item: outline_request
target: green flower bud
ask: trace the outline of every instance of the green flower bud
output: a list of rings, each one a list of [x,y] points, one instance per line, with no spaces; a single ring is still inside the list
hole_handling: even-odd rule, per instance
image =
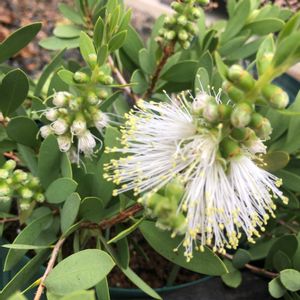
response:
[[[237,142],[236,142],[229,138],[225,138],[220,144],[220,150],[223,157],[227,159],[228,158],[234,157],[240,154],[241,150]]]
[[[241,128],[247,126],[250,122],[251,118],[252,110],[251,106],[247,103],[245,102],[241,102],[243,103],[238,103],[233,109],[231,116],[231,123],[234,127]]]
[[[210,1],[208,0],[197,0],[197,2],[196,0],[197,4],[204,6],[208,5]]]
[[[37,193],[35,196],[35,200],[40,203],[44,202],[45,200],[45,196],[41,193]]]
[[[189,36],[187,32],[184,30],[180,30],[178,34],[178,38],[182,41],[184,41],[188,40]]]
[[[250,126],[254,129],[260,128],[262,126],[264,117],[258,113],[256,112],[254,112],[251,117]]]
[[[188,21],[186,17],[184,15],[180,15],[177,19],[177,23],[182,26],[185,26],[186,25]]]
[[[151,209],[154,209],[159,202],[167,201],[169,200],[165,197],[157,193],[153,194],[146,200],[146,206]]]
[[[176,214],[176,205],[171,201],[169,200],[172,200],[165,197],[164,197],[165,199],[156,204],[155,208],[153,210],[154,214],[159,218],[163,219],[167,219],[172,214]]]
[[[190,9],[189,13],[189,17],[193,20],[193,19],[197,19],[200,18],[201,14],[201,10],[199,8],[195,7],[194,7]]]
[[[91,66],[92,68],[96,68],[95,67],[97,64],[97,55],[94,53],[92,53],[88,55],[88,62]]]
[[[69,108],[74,111],[79,111],[83,102],[83,98],[81,97],[75,97],[77,98],[72,98],[74,99],[70,100],[69,104]]]
[[[267,118],[263,118],[261,126],[255,130],[260,139],[265,140],[269,139],[272,132],[272,127],[270,122]]]
[[[107,75],[106,75],[104,79],[104,84],[107,85],[112,85],[113,83],[113,78],[111,76]]]
[[[9,171],[5,169],[0,169],[0,179],[3,179],[1,180],[6,179],[9,177]]]
[[[167,25],[174,25],[176,22],[176,18],[172,16],[166,16],[164,20],[164,24]]]
[[[40,186],[40,182],[38,178],[37,177],[34,177],[30,178],[28,183],[27,186],[27,187],[31,189],[35,189],[39,187]]]
[[[182,13],[184,9],[184,6],[180,3],[176,1],[173,1],[171,4],[171,8],[177,12],[180,13]]]
[[[9,171],[14,170],[16,166],[16,162],[14,160],[10,159],[11,160],[8,160],[4,163],[3,168]]]
[[[31,202],[29,201],[27,200],[29,199],[23,199],[20,201],[20,205],[19,206],[22,211],[25,211],[29,209],[30,207]]]
[[[230,119],[231,114],[232,110],[232,107],[223,103],[218,105],[218,112],[221,120],[226,120]]]
[[[238,141],[241,141],[246,140],[249,135],[249,130],[252,131],[248,128],[233,128],[231,132],[231,137]]]
[[[185,27],[186,30],[192,35],[198,34],[197,33],[197,29],[196,25],[192,22],[188,22],[186,26]]]
[[[78,71],[73,75],[73,80],[77,83],[85,83],[89,82],[90,79],[89,76],[85,73]]]
[[[185,232],[186,226],[186,218],[182,213],[178,213],[180,214],[173,215],[170,217],[169,224],[170,226],[173,230],[175,234],[182,234]]]
[[[159,36],[164,37],[166,33],[166,29],[165,28],[161,28],[161,30],[160,28],[158,32]]]
[[[182,48],[186,50],[190,48],[191,44],[190,42],[186,41],[185,41],[181,43]]]
[[[89,92],[87,98],[88,103],[92,105],[95,105],[99,103],[99,100],[97,96],[94,92]]]
[[[31,199],[33,197],[33,193],[29,188],[25,187],[21,188],[19,192],[22,198],[25,199]]]
[[[172,30],[171,31],[167,31],[164,36],[167,40],[174,40],[176,36],[176,32]]]
[[[165,190],[165,196],[169,198],[171,198],[173,197],[179,202],[183,195],[185,191],[184,185],[183,185],[182,181],[178,178],[175,179],[166,185]]]
[[[100,83],[105,84],[105,80],[106,76],[104,72],[103,71],[99,71],[97,75],[97,81]]]
[[[25,172],[21,170],[15,170],[12,176],[13,181],[16,183],[22,183],[28,179],[28,174]]]
[[[249,73],[240,66],[238,65],[233,65],[229,68],[228,73],[228,79],[235,84],[236,87],[244,91],[248,91],[252,89],[253,88],[255,84],[255,80],[253,78],[250,73]]]
[[[217,103],[211,102],[209,102],[204,108],[203,112],[203,116],[207,121],[211,122],[215,122],[219,119],[220,115],[219,114],[218,107]]]
[[[244,97],[244,92],[234,86],[231,82],[227,81],[224,81],[223,84],[222,88],[228,95],[232,101],[237,102],[241,101]]]
[[[99,90],[98,95],[98,96],[101,100],[105,100],[108,96],[108,92],[106,90],[103,89]]]
[[[289,97],[287,93],[277,86],[270,84],[269,84],[262,89],[262,94],[272,107],[276,109],[283,109],[288,105],[289,101]]]
[[[10,195],[10,190],[9,186],[5,183],[1,183],[0,186],[0,197],[5,197]]]
[[[257,61],[258,69],[261,75],[262,74],[270,67],[270,66],[274,56],[274,53],[271,52],[267,52],[263,54],[261,58]]]

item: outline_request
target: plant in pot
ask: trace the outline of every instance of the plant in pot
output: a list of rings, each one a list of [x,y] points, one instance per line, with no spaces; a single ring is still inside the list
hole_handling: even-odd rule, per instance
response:
[[[297,299],[299,287],[299,160],[299,95],[289,95],[273,81],[300,60],[300,14],[273,6],[259,7],[259,1],[228,1],[229,20],[217,22],[209,27],[205,27],[205,16],[201,8],[206,1],[186,0],[173,2],[174,15],[160,17],[154,25],[151,36],[145,45],[130,23],[131,13],[120,0],[98,1],[77,1],[73,7],[62,4],[58,7],[68,21],[55,27],[53,36],[41,41],[41,47],[58,50],[38,78],[29,78],[22,70],[1,64],[0,106],[1,113],[0,226],[3,240],[1,260],[3,264],[1,299],[59,299],[110,299],[110,295],[126,298],[125,290],[108,289],[110,285],[130,288],[129,281],[153,299],[161,299],[160,290],[151,288],[184,281],[181,267],[199,274],[221,276],[226,285],[237,287],[241,281],[240,269],[244,268],[272,279],[269,284],[269,291],[274,298]],[[34,23],[19,29],[0,44],[0,62],[4,63],[32,40],[41,28],[41,23]],[[201,281],[208,278],[185,273],[187,285],[197,278]],[[71,58],[78,49],[83,60],[76,61]],[[128,291],[126,297],[142,296],[134,291]],[[155,277],[148,277],[152,270],[158,273]]]

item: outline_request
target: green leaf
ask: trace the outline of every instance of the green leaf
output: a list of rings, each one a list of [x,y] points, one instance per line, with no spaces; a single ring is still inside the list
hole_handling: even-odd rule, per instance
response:
[[[263,71],[264,73],[264,68],[262,68],[260,67],[265,64],[263,64],[259,63],[262,62],[265,60],[264,55],[267,53],[274,53],[275,51],[275,46],[274,39],[272,34],[268,35],[261,44],[257,52],[256,59],[256,64],[258,71],[259,75],[262,75]]]
[[[186,82],[193,81],[195,77],[198,67],[198,62],[194,60],[187,60],[185,61],[181,61],[171,67],[165,72],[161,74],[161,79],[174,82]]]
[[[79,45],[79,38],[66,39],[60,38],[53,36],[44,39],[39,42],[39,45],[44,48],[50,50],[59,50],[66,49],[77,48]]]
[[[80,33],[80,29],[77,27],[73,25],[59,25],[57,26],[56,26],[53,32],[53,34],[59,38],[74,38],[79,37]]]
[[[284,39],[288,37],[300,27],[300,12],[299,12],[295,14],[294,15],[294,16],[290,18],[290,19],[286,24],[282,31],[280,33],[278,37],[278,42],[280,42]]]
[[[273,264],[274,255],[279,251],[281,251],[287,255],[288,257],[292,257],[295,253],[298,246],[298,242],[296,237],[293,235],[283,235],[283,236],[276,240],[269,251],[268,255],[265,262],[265,267],[269,269],[272,268]]]
[[[142,70],[147,74],[151,74],[154,72],[156,64],[155,57],[147,49],[144,48],[139,51],[139,64]]]
[[[70,160],[67,154],[66,153],[62,153],[61,166],[61,172],[63,177],[73,178],[73,174],[72,167]]]
[[[94,197],[87,197],[82,200],[80,207],[79,214],[80,218],[91,222],[98,223],[102,220],[104,216],[103,209],[103,203],[101,199]]]
[[[86,63],[92,68],[93,68],[93,66],[90,62],[89,55],[92,54],[96,54],[95,48],[92,39],[83,31],[82,30],[80,34],[79,45],[81,54],[83,57]]]
[[[105,278],[97,284],[95,288],[98,299],[105,300],[110,300],[109,288],[108,286],[107,279]]]
[[[296,192],[300,192],[300,186],[299,184],[300,180],[300,176],[294,173],[287,170],[280,170],[276,172],[276,176],[277,176],[283,180],[283,185],[289,189]]]
[[[251,5],[250,0],[241,0],[243,1],[239,1],[239,2],[235,9],[234,14],[229,20],[225,29],[225,30],[222,35],[222,41],[224,42],[229,40],[233,37],[242,29],[245,24],[250,13]]]
[[[7,133],[10,139],[19,143],[23,145],[35,148],[38,144],[39,140],[37,136],[39,131],[39,129],[36,123],[31,119],[27,117],[21,116],[13,118],[9,121],[7,128]]]
[[[108,109],[118,98],[121,92],[122,91],[117,91],[114,93],[101,103],[100,104],[99,109],[100,107],[100,110],[104,112],[108,110]]]
[[[130,82],[132,83],[132,88],[133,92],[138,94],[142,94],[147,90],[148,86],[145,76],[141,70],[138,69],[133,72]]]
[[[224,62],[223,61],[221,57],[218,52],[215,52],[215,61],[218,71],[221,76],[223,80],[226,80],[227,72],[228,72],[228,68]]]
[[[277,32],[281,30],[283,27],[285,23],[282,20],[274,18],[265,18],[267,19],[256,20],[252,22],[247,24],[245,27],[245,29],[249,29],[251,30],[253,34],[261,35],[265,35],[273,32]]]
[[[11,249],[22,250],[30,250],[43,249],[47,249],[52,247],[50,246],[44,246],[34,245],[18,244],[4,244],[0,246],[2,247]]]
[[[292,269],[287,269],[280,272],[280,279],[283,286],[288,290],[294,292],[296,292],[300,290],[300,272],[296,270]]]
[[[232,262],[233,266],[237,269],[243,268],[245,265],[251,261],[251,254],[246,250],[242,249],[238,249],[236,253],[233,256]]]
[[[61,13],[67,18],[76,24],[83,25],[84,25],[84,21],[80,15],[79,13],[74,10],[69,6],[65,4],[62,3],[58,5],[58,7]]]
[[[17,53],[23,48],[34,38],[41,28],[42,24],[43,23],[33,23],[19,29],[11,34],[8,38],[1,43],[0,44],[0,63],[4,62],[4,61],[13,56]]]
[[[238,270],[234,268],[233,264],[229,260],[225,259],[224,262],[224,263],[229,271],[230,272],[221,276],[222,281],[228,286],[234,288],[236,288],[241,284],[242,280],[241,272]]]
[[[175,238],[171,238],[171,234],[167,231],[163,231],[157,228],[153,222],[145,221],[139,227],[143,235],[149,244],[161,255],[167,259],[178,265],[190,270],[200,273],[210,275],[221,275],[226,273],[227,271],[226,267],[217,255],[210,250],[210,249],[206,247],[204,252],[195,252],[192,261],[188,264],[184,255],[184,250],[181,246],[176,253],[173,249],[178,247],[181,243],[182,237]]]
[[[79,290],[88,289],[94,286],[106,277],[115,264],[109,255],[103,251],[95,249],[88,249],[76,253],[63,260],[51,271],[45,281],[45,285],[50,292],[59,295],[64,295]]]
[[[273,265],[275,269],[279,272],[285,269],[291,268],[292,267],[292,263],[290,258],[283,252],[279,250],[280,251],[277,251],[273,257]]]
[[[256,53],[262,41],[262,38],[259,38],[255,40],[248,43],[237,49],[227,56],[227,59],[230,60],[235,60],[244,59]]]
[[[16,293],[9,297],[7,300],[27,300],[27,298],[20,292],[16,292]]]
[[[117,234],[115,237],[108,241],[108,244],[113,243],[115,243],[124,238],[130,234],[138,228],[141,223],[142,222],[143,222],[145,218],[143,217],[137,221],[132,225],[128,228]]]
[[[20,156],[21,161],[23,162],[34,176],[37,176],[38,168],[38,166],[36,154],[33,149],[29,148],[29,147],[18,144],[17,149],[18,147],[18,152]]]
[[[126,39],[127,34],[127,30],[122,30],[124,31],[119,32],[113,36],[109,42],[108,43],[108,47],[110,52],[116,51],[118,49],[122,47]]]
[[[47,202],[51,203],[55,203],[55,204],[63,202],[75,191],[77,187],[77,183],[73,180],[69,178],[59,178],[52,182],[47,189],[45,194],[47,201]]]
[[[74,73],[68,70],[64,69],[60,70],[59,70],[57,74],[58,74],[58,75],[61,79],[62,80],[69,85],[77,85],[74,81],[73,79]]]
[[[41,76],[40,76],[35,89],[34,94],[35,96],[39,96],[40,95],[45,84],[48,79],[52,73],[56,71],[57,69],[61,64],[63,55],[64,55],[65,51],[65,49],[63,49],[56,54],[52,60],[44,69]]]
[[[104,44],[106,45],[102,45],[98,50],[97,57],[97,62],[99,66],[102,66],[106,61],[109,54],[108,49],[108,45]]]
[[[93,35],[94,41],[94,45],[95,43],[96,48],[100,48],[103,42],[104,37],[105,27],[103,19],[100,17],[99,17],[95,25],[94,32],[94,37]]]
[[[195,95],[203,90],[206,92],[209,92],[209,88],[210,84],[209,76],[206,70],[207,69],[201,68],[198,69],[195,79],[194,88],[195,86]]]
[[[230,40],[220,47],[219,51],[222,56],[222,57],[226,57],[228,55],[233,51],[236,49],[240,48],[246,41],[248,38],[248,36],[239,36]]]
[[[52,218],[52,215],[47,214],[35,220],[26,226],[18,235],[13,242],[13,244],[33,244],[36,240],[45,227]],[[28,250],[20,250],[10,249],[6,257],[4,265],[4,270],[7,271],[12,269],[21,259],[27,251]]]
[[[62,155],[59,149],[57,141],[55,137],[51,135],[45,139],[41,145],[38,158],[38,176],[44,188],[48,188],[49,184],[59,177],[59,170],[58,165],[59,167]]]
[[[284,168],[289,163],[290,157],[288,153],[283,151],[274,151],[266,154],[263,158],[265,164],[264,169],[268,170],[266,171],[274,172]]]
[[[74,223],[78,214],[81,201],[81,199],[78,193],[72,193],[67,199],[64,204],[61,213],[61,229],[62,233],[65,233]]]
[[[2,299],[6,299],[16,291],[16,290],[24,288],[28,282],[30,282],[36,274],[40,271],[41,265],[45,262],[48,257],[50,251],[44,250],[40,252],[26,263],[14,276],[6,285],[1,291],[0,294],[0,298]]]
[[[279,277],[275,277],[277,278],[271,279],[273,280],[269,282],[268,287],[269,292],[273,298],[279,299],[280,298],[286,293],[286,290],[282,284]]]
[[[7,73],[2,80],[0,87],[0,109],[4,116],[7,116],[14,112],[23,102],[26,98],[29,90],[29,85],[27,77],[25,73],[19,69],[15,69]],[[0,52],[1,54],[1,49]]]

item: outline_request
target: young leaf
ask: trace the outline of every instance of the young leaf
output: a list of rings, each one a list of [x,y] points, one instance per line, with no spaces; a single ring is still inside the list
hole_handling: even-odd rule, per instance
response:
[[[50,246],[43,246],[35,245],[19,244],[4,244],[0,246],[8,249],[25,250],[33,250],[44,249],[48,249],[52,247]]]
[[[243,268],[245,265],[245,264],[249,263],[250,260],[251,262],[251,254],[246,250],[242,249],[238,249],[236,253],[233,255],[233,259],[232,262],[233,266],[237,269]]]
[[[94,31],[94,35],[93,37],[94,39],[94,43],[96,47],[97,48],[101,47],[102,44],[104,40],[105,26],[103,19],[100,17],[99,17],[95,25]]]
[[[99,66],[102,66],[106,61],[109,53],[108,50],[108,45],[104,44],[106,45],[102,45],[98,50],[97,57],[97,62]]]
[[[82,31],[80,34],[79,44],[80,50],[81,53],[86,63],[92,68],[93,68],[93,66],[90,62],[90,60],[89,56],[92,55],[96,55],[96,53],[94,45],[92,40],[86,33]]]
[[[124,43],[126,39],[127,34],[127,30],[122,30],[124,31],[119,32],[112,37],[108,44],[109,51],[111,52],[115,51],[123,46]]]
[[[0,44],[0,63],[4,62],[4,61],[13,56],[23,48],[34,38],[41,28],[42,24],[43,23],[34,23],[23,27],[14,32],[5,40],[1,43]]]
[[[283,286],[288,290],[294,292],[296,292],[300,290],[300,272],[296,270],[292,269],[287,269],[280,272],[280,280]]]
[[[104,278],[103,280],[98,283],[95,287],[97,298],[103,300],[110,300],[110,296],[109,289],[107,281],[107,278]]]
[[[15,69],[7,73],[2,80],[0,87],[0,109],[4,116],[7,116],[14,112],[23,102],[26,98],[28,93],[29,87],[28,79],[24,72],[19,69]],[[0,52],[1,54],[1,49]]]
[[[59,178],[51,183],[47,189],[45,194],[47,201],[47,202],[51,203],[55,203],[55,204],[63,202],[75,191],[77,187],[77,183],[73,180],[69,178]]]
[[[56,26],[53,32],[54,35],[60,38],[74,38],[79,37],[80,33],[80,29],[77,27],[73,25],[59,25],[57,26]]]
[[[224,283],[228,286],[234,288],[236,288],[241,284],[242,280],[241,272],[234,267],[231,261],[230,261],[226,259],[225,258],[224,263],[229,271],[229,273],[225,274],[222,275],[221,278]]]
[[[106,252],[95,249],[87,249],[71,255],[60,262],[49,274],[45,282],[45,285],[50,292],[59,295],[65,295],[72,292],[91,288],[104,279],[115,265],[112,259]]]
[[[255,20],[253,22],[249,23],[245,26],[245,29],[250,29],[253,34],[261,35],[265,35],[273,32],[277,32],[281,30],[283,27],[285,23],[282,20],[274,18],[265,18],[267,19]]]
[[[279,277],[277,277],[275,278],[269,282],[268,287],[268,289],[272,297],[278,299],[282,297],[286,292],[286,290],[284,286],[282,284]]]
[[[80,207],[79,214],[79,215],[81,219],[87,220],[91,222],[98,223],[102,220],[104,216],[103,207],[103,203],[101,199],[94,197],[87,197],[82,200]]]
[[[44,39],[39,42],[39,45],[44,48],[50,50],[59,50],[66,49],[77,48],[79,45],[79,38],[65,39],[67,38],[60,38],[53,36],[50,37],[45,39]]]
[[[130,82],[132,83],[132,88],[133,92],[137,93],[138,94],[142,94],[147,90],[148,84],[146,80],[145,76],[141,70],[137,69],[132,75]]]
[[[60,3],[58,7],[61,13],[67,18],[76,24],[83,25],[84,25],[84,21],[80,15],[79,13],[74,10],[69,6],[63,3]]]

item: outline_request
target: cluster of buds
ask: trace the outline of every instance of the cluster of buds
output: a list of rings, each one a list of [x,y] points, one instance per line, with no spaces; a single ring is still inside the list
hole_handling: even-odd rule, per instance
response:
[[[79,84],[87,84],[91,82],[92,80],[103,85],[109,85],[113,84],[113,80],[112,76],[106,74],[103,71],[99,70],[99,71],[94,74],[93,74],[92,78],[87,74],[84,72],[78,71],[74,73],[73,78],[74,81]],[[103,93],[103,90],[101,90],[100,94]]]
[[[59,147],[62,152],[68,152],[72,159],[73,153],[77,153],[76,157],[79,161],[79,152],[83,152],[85,156],[90,156],[94,153],[94,149],[96,146],[96,141],[98,138],[88,129],[95,126],[101,134],[104,127],[107,126],[109,120],[107,115],[99,109],[99,104],[107,98],[108,94],[106,90],[100,89],[97,93],[93,92],[88,92],[85,96],[79,97],[65,91],[55,93],[52,102],[54,106],[45,110],[44,114],[47,120],[51,122],[50,124],[41,127],[40,131],[43,138],[46,138],[48,135],[53,134],[57,137]],[[77,140],[77,151],[71,146],[75,143],[74,138],[75,136]]]
[[[175,14],[173,16],[169,16],[165,18],[163,28],[159,32],[160,37],[168,41],[175,41],[179,42],[181,46],[185,49],[189,48],[192,40],[197,33],[196,21],[200,18],[201,14],[201,8],[197,7],[199,5],[204,5],[208,4],[209,0],[183,0],[181,1],[175,1],[171,3],[171,7],[175,10]]]
[[[145,195],[138,201],[142,203],[147,207],[147,212],[153,217],[157,218],[157,226],[163,229],[167,229],[168,230],[172,229],[175,235],[184,233],[186,229],[186,219],[183,213],[181,212],[178,213],[178,207],[183,195],[185,191],[184,184],[180,178],[176,178],[159,191],[155,193]]]
[[[45,198],[42,192],[42,188],[38,179],[38,178],[33,176],[29,173],[27,173],[19,169],[16,169],[16,162],[13,160],[7,160],[4,164],[0,170],[0,202],[9,202],[12,198],[16,198],[18,201],[20,209],[24,211],[29,209],[32,203],[37,202],[44,202]]]
[[[231,100],[237,103],[246,98],[247,93],[251,93],[251,92],[255,87],[256,82],[252,75],[248,72],[238,65],[234,65],[229,68],[227,75],[227,81],[224,81],[223,88],[227,93]],[[269,104],[272,108],[279,109],[285,109],[289,102],[289,98],[287,93],[280,88],[272,84],[267,84],[260,90],[261,94],[258,98],[257,101],[261,100]]]

